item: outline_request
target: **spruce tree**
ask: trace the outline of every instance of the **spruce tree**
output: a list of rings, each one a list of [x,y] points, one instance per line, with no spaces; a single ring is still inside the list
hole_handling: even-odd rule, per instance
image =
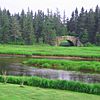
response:
[[[25,44],[30,44],[28,45],[33,44],[34,40],[35,42],[34,38],[34,34],[33,21],[33,16],[29,9],[28,10],[28,11],[23,24],[23,28],[24,34],[23,32]]]
[[[6,9],[4,9],[1,16],[1,22],[0,20],[1,24],[0,27],[2,28],[0,29],[1,31],[0,39],[1,43],[8,43],[9,42],[10,28],[10,21],[8,16],[7,13]]]
[[[11,29],[10,38],[11,42],[17,44],[19,41],[20,43],[21,38],[21,34],[20,27],[19,23],[15,16],[12,16],[11,21]]]

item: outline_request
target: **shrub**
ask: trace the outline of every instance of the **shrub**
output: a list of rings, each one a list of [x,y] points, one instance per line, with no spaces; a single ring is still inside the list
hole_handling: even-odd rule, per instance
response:
[[[26,76],[22,77],[18,76],[7,76],[7,80],[8,78],[7,83],[18,84],[19,84],[23,81],[21,80],[24,80],[24,84],[23,82],[24,85],[33,86],[41,87],[46,88],[52,88],[56,89],[69,90],[78,92],[82,92],[87,93],[96,94],[100,95],[100,84],[92,84],[77,82],[72,81],[60,80],[51,80],[43,78],[35,77],[30,77]],[[3,82],[3,78],[4,77],[0,76],[0,82]]]
[[[96,45],[94,44],[90,44],[92,43],[88,42],[83,46],[88,47],[94,47]]]
[[[41,65],[43,66],[41,67],[50,68],[50,64],[49,63],[45,63]]]

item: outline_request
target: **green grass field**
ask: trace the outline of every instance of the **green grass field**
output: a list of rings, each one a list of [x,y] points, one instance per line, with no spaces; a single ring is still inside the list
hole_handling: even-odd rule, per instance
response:
[[[49,89],[45,89],[37,87],[28,87],[30,86],[20,87],[19,85],[7,84],[6,85],[1,83],[0,84],[0,100],[100,100],[100,96],[96,95],[81,93],[68,91],[62,90]]]
[[[59,47],[44,45],[29,45],[31,46],[23,45],[0,45],[0,54],[18,54],[33,55],[50,55],[65,56],[72,56],[87,57],[96,57],[100,58],[100,47]]]
[[[29,86],[21,87],[18,85],[10,84],[6,84],[0,83],[0,100],[100,100],[100,96],[99,95],[95,95],[82,93],[75,92],[64,90],[53,89],[49,89],[45,88],[45,89],[37,87],[31,87]],[[31,46],[25,45],[0,45],[0,54],[13,54],[18,55],[16,54],[25,55],[38,55],[61,56],[72,56],[83,57],[87,57],[100,58],[100,47],[57,47],[45,45],[29,45]],[[75,70],[77,71],[81,69],[84,70],[85,67],[85,70],[91,70],[92,67],[93,72],[100,72],[100,63],[98,62],[94,62],[76,61],[70,61],[64,62],[62,59],[60,62],[55,60],[48,60],[48,61],[44,59],[45,60],[34,60],[35,64],[37,63],[41,65],[39,66],[50,68],[50,65],[52,68],[52,64],[56,63],[58,65],[54,66],[53,64],[53,67],[57,67],[57,69],[62,69],[66,70],[68,69]],[[31,64],[33,64],[33,59],[32,62]],[[31,63],[29,62],[28,62],[29,64]],[[65,66],[68,65],[68,67]]]

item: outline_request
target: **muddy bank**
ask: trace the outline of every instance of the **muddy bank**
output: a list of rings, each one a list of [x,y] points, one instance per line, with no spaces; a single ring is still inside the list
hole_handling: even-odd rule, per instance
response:
[[[77,60],[90,61],[100,61],[100,58],[96,58],[84,57],[70,56],[51,56],[37,55],[27,55],[19,54],[21,55],[15,54],[0,54],[0,57],[26,57],[31,58],[35,58],[39,59],[37,58],[43,59],[41,58],[54,59],[59,59],[72,60]]]
[[[12,54],[0,54],[0,57],[26,57],[26,55],[22,55]]]
[[[60,59],[73,60],[78,60],[91,61],[100,61],[100,58],[93,58],[81,57],[77,57],[65,56],[42,56],[36,55],[32,55],[32,58],[42,58],[55,59]]]

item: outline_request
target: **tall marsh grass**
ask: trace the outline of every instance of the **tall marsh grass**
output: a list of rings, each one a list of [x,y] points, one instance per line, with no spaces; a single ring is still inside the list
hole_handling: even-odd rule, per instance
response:
[[[42,68],[46,68],[59,69],[67,70],[80,71],[89,72],[100,73],[100,62],[92,61],[78,61],[64,60],[57,60],[43,59],[30,59],[27,61],[25,61],[22,63],[32,65],[36,67]]]
[[[56,89],[69,90],[79,92],[87,93],[91,94],[95,94],[100,95],[100,84],[92,84],[77,82],[72,81],[60,80],[51,80],[43,78],[35,77],[29,77],[23,76],[25,77],[15,76],[7,76],[7,83],[18,84],[20,84],[22,81],[23,79],[24,81],[23,85],[33,86],[45,88],[51,88]],[[4,80],[3,78],[5,77],[0,76],[0,82],[3,82]]]

